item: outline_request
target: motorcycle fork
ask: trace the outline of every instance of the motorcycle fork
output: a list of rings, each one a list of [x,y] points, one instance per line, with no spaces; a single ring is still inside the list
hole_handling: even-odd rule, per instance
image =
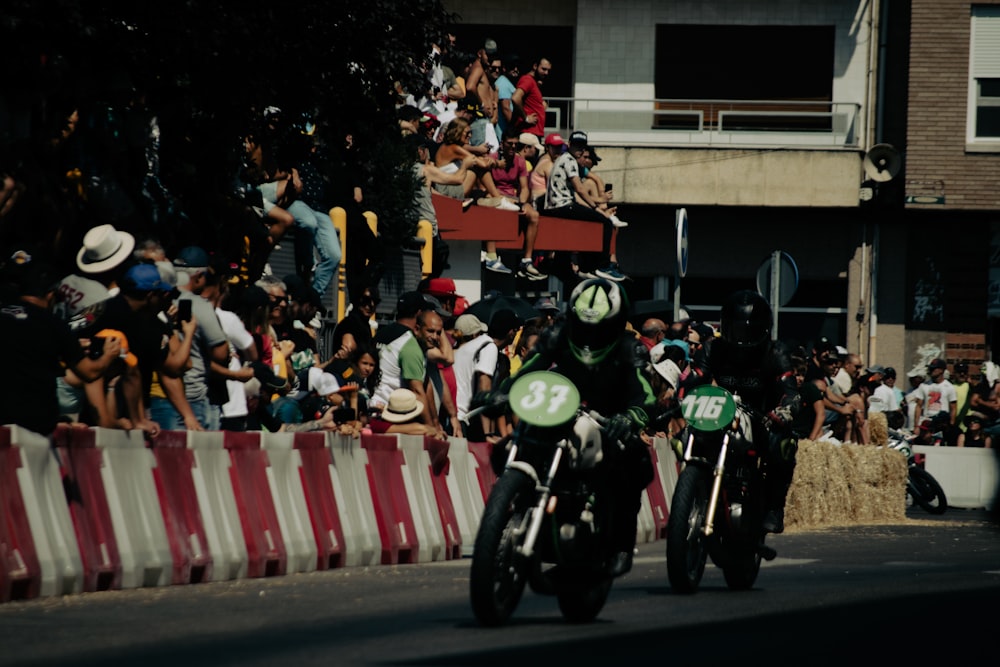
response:
[[[725,461],[728,449],[729,433],[724,434],[716,464],[713,470],[713,483],[709,498],[709,504],[706,518],[704,526],[704,535],[707,537],[713,534],[714,530],[714,519],[718,503],[724,471]]]
[[[551,485],[559,466],[563,453],[563,447],[558,447],[555,452],[543,484],[540,479],[535,490],[539,492],[538,501],[533,512],[525,537],[518,550],[522,556],[529,558],[533,555],[534,549],[545,514],[555,512],[555,499],[551,495]]]

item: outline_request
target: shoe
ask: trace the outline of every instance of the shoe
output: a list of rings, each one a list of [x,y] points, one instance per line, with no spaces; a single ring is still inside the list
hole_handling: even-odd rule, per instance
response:
[[[519,211],[522,209],[518,205],[510,200],[502,197],[500,203],[495,207],[501,210],[515,211]]]
[[[617,263],[611,263],[604,267],[595,271],[597,276],[611,281],[620,282],[626,279],[628,277],[619,270]]]
[[[471,198],[463,199],[462,206],[463,212],[468,210],[475,202],[475,200]]]
[[[612,577],[618,577],[627,573],[632,569],[634,556],[634,550],[629,550],[616,553],[611,560],[608,571]]]
[[[503,264],[502,260],[499,257],[494,260],[485,260],[485,266],[487,270],[503,274],[512,274],[511,270]]]
[[[629,223],[625,221],[620,220],[616,215],[611,215],[609,218],[613,226],[617,228],[621,228],[628,227]]]
[[[783,533],[784,529],[783,516],[783,509],[773,509],[768,511],[762,524],[762,526],[765,532],[777,534]]]
[[[547,275],[539,272],[530,260],[526,261],[522,261],[520,264],[516,275],[521,278],[526,278],[534,281],[548,279]]]

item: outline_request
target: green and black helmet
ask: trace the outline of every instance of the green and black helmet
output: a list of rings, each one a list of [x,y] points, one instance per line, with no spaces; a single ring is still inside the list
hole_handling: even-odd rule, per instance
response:
[[[569,346],[576,359],[588,366],[593,366],[604,360],[615,346],[624,330],[628,318],[626,297],[617,284],[601,278],[584,280],[573,290],[568,303],[568,313],[567,322]]]

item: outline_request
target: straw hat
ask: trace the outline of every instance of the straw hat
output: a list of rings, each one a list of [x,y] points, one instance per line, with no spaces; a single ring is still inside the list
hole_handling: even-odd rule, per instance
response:
[[[384,421],[395,423],[401,423],[409,421],[423,412],[424,407],[418,400],[416,396],[410,389],[400,388],[395,390],[390,394],[387,406],[383,409],[381,417]]]
[[[92,274],[104,272],[119,265],[127,259],[134,249],[135,243],[134,237],[126,232],[116,230],[110,223],[91,228],[86,234],[83,240],[83,246],[79,251],[77,257],[77,266],[82,272]]]

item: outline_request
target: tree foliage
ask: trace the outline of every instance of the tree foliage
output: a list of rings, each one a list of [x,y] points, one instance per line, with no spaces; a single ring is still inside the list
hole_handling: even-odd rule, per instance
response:
[[[378,213],[388,237],[402,238],[411,232],[398,187],[409,187],[396,163],[401,153],[390,148],[398,134],[394,113],[398,89],[421,90],[423,58],[453,21],[440,0],[369,0],[359,3],[300,0],[294,3],[221,0],[155,0],[147,3],[130,0],[7,0],[0,21],[0,54],[6,64],[0,112],[0,148],[43,128],[65,107],[117,102],[138,90],[163,123],[163,171],[175,180],[169,184],[182,192],[194,182],[222,189],[233,171],[243,139],[264,107],[276,104],[287,115],[310,114],[333,143],[351,132],[373,176],[368,200],[385,203]]]

